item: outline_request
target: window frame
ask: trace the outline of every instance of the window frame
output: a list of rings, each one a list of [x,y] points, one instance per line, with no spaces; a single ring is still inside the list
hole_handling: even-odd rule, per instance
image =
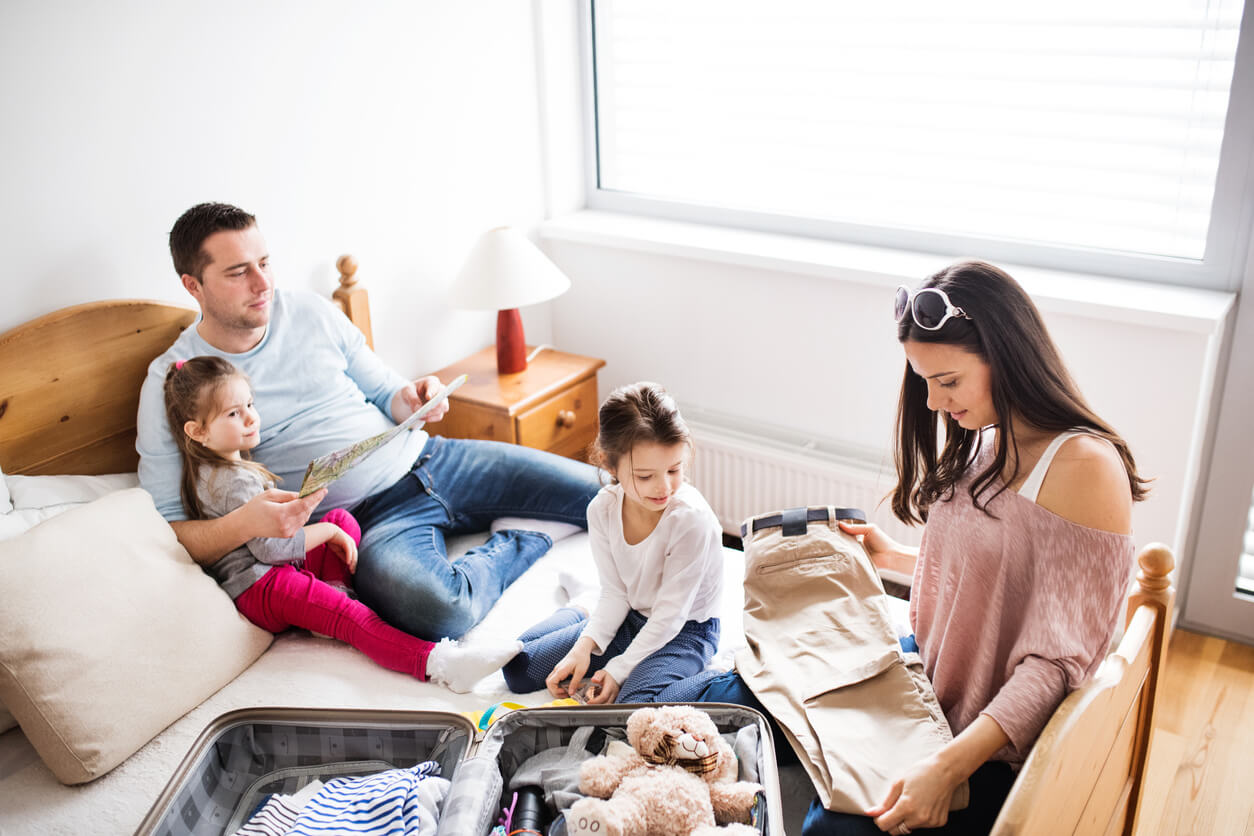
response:
[[[861,224],[803,217],[736,210],[603,189],[600,185],[594,26],[596,0],[581,0],[579,27],[581,75],[583,102],[585,206],[589,209],[882,248],[928,254],[949,259],[976,256],[990,261],[1230,292],[1240,289],[1254,224],[1254,0],[1244,4],[1204,256],[1200,260],[1136,254],[1043,243]]]

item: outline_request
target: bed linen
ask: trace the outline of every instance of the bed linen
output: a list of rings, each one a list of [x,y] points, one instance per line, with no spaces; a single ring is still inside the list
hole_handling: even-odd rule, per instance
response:
[[[114,770],[90,783],[71,787],[59,783],[17,727],[0,735],[0,834],[115,834],[133,832],[201,730],[218,715],[242,707],[271,706],[445,710],[457,712],[480,711],[506,699],[530,707],[552,700],[544,690],[522,695],[510,694],[499,671],[481,681],[470,694],[457,694],[443,687],[382,669],[349,645],[293,630],[280,634],[268,650],[241,675],[162,732]],[[481,624],[467,636],[468,642],[485,635],[516,635],[568,599],[559,585],[558,573],[593,584],[595,576],[586,533],[563,539],[515,582]],[[724,636],[717,661],[727,667],[743,635],[740,625],[740,581],[743,563],[739,551],[727,549]],[[487,537],[483,535],[450,540],[450,549],[456,554]]]

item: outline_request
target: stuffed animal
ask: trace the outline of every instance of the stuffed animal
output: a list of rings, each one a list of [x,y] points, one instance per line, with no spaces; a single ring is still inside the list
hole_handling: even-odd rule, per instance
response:
[[[760,785],[737,780],[738,769],[735,755],[707,713],[690,706],[666,706],[639,709],[629,716],[626,729],[631,752],[598,756],[585,762],[580,770],[580,789],[587,797],[576,802],[566,813],[565,820],[569,836],[701,836],[705,834],[758,834],[757,830],[747,824]]]

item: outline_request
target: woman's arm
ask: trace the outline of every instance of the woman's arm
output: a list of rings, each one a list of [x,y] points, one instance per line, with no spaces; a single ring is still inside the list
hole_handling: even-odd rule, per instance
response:
[[[918,556],[918,548],[905,546],[891,539],[877,525],[839,521],[838,525],[846,533],[861,538],[862,544],[875,567],[901,573],[908,577],[913,575]]]
[[[903,824],[908,828],[939,827],[947,822],[950,803],[954,790],[984,763],[1009,742],[1008,736],[990,716],[981,714],[975,721],[936,754],[915,764],[891,786],[889,795],[881,805],[866,812],[881,830],[896,833]]]
[[[1037,504],[1065,519],[1086,527],[1119,534],[1131,534],[1132,498],[1127,472],[1116,450],[1106,440],[1090,435],[1082,435],[1068,440],[1062,444],[1048,470],[1037,496]]]

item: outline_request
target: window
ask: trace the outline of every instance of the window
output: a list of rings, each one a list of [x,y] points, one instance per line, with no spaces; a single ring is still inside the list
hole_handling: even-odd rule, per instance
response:
[[[1245,233],[1238,226],[1250,130],[1228,115],[1242,5],[1235,0],[1025,4],[972,0],[853,5],[820,0],[592,0],[596,175],[588,205],[940,252],[983,253],[990,257],[1220,287],[1236,286],[1231,262]],[[1228,152],[1238,183],[1221,184],[1226,124],[1242,125]]]

